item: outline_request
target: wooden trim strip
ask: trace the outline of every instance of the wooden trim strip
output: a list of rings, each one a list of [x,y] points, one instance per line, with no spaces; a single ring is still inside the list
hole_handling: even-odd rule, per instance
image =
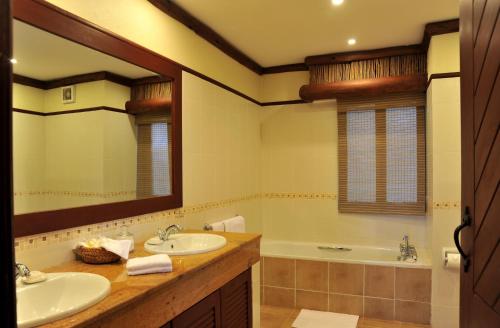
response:
[[[432,80],[436,79],[451,78],[460,77],[460,72],[449,72],[447,73],[439,73],[431,74],[428,79],[426,86],[426,90],[428,89],[432,81]]]
[[[181,66],[183,71],[187,72],[215,85],[230,92],[254,103],[260,106],[261,104],[259,101],[249,96],[218,81],[201,73],[190,68],[186,66]]]
[[[144,79],[132,79],[113,73],[105,71],[100,71],[98,72],[88,73],[65,77],[63,78],[45,81],[27,77],[22,75],[14,74],[14,82],[23,85],[45,90],[52,89],[64,86],[82,83],[105,80],[129,87],[133,85],[136,81],[139,82]]]
[[[180,22],[227,55],[252,71],[258,74],[262,74],[263,68],[256,62],[248,56],[238,49],[207,25],[173,2],[168,0],[147,0],[152,4],[169,16]]]
[[[310,103],[310,102],[305,100],[299,99],[295,100],[277,101],[272,102],[268,102],[260,103],[260,106],[264,107],[271,106],[287,105],[298,104]]]
[[[112,82],[129,87],[133,84],[133,79],[128,78],[123,76],[105,71],[101,71],[99,72],[89,73],[72,76],[62,78],[48,81],[46,81],[46,89],[51,89],[69,85],[96,81],[105,80]]]
[[[72,110],[68,110],[53,112],[46,113],[29,110],[16,108],[13,108],[12,111],[15,112],[34,115],[41,116],[55,116],[60,115],[80,113],[87,112],[98,111],[102,110],[107,111],[130,115],[135,115],[124,110],[107,106],[98,106],[96,107],[92,107]]]
[[[450,33],[459,32],[459,18],[443,21],[429,23],[425,26],[423,39],[421,43],[421,47],[423,51],[427,52],[429,47],[432,36]]]
[[[13,74],[13,83],[15,83],[35,88],[42,89],[46,90],[46,83],[47,82],[36,79],[17,74]]]
[[[303,71],[308,71],[308,66],[304,63],[297,63],[293,64],[288,64],[275,66],[265,67],[262,68],[262,74],[272,74],[288,72]]]

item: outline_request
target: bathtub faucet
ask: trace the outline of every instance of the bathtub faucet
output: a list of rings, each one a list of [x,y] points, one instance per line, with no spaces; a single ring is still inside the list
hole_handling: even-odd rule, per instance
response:
[[[417,259],[417,254],[415,246],[410,244],[409,241],[409,237],[406,233],[403,237],[403,241],[400,245],[400,253],[401,255],[397,258],[401,261],[412,260],[416,261]]]

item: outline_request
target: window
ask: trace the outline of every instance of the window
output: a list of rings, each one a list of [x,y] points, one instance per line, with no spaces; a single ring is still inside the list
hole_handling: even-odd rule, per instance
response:
[[[171,148],[171,136],[170,125],[168,121],[168,117],[164,115],[136,115],[138,148],[137,146],[137,198],[144,198],[158,196],[163,196],[171,194],[171,170],[170,166]]]
[[[375,97],[360,99],[340,99],[338,105],[339,147],[339,212],[410,214],[425,214],[425,95],[406,94],[384,97]]]

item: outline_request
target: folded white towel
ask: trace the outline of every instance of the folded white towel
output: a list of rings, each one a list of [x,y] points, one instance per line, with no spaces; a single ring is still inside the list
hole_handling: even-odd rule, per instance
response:
[[[171,264],[170,266],[158,267],[154,267],[145,269],[133,270],[129,270],[127,271],[128,275],[134,276],[135,275],[151,274],[154,273],[163,273],[172,272],[173,270],[173,268]]]
[[[219,221],[211,224],[209,225],[211,226],[213,231],[225,231],[225,225],[223,221]]]
[[[130,248],[132,245],[132,240],[118,240],[112,239],[105,237],[99,237],[83,242],[79,242],[79,246],[90,248],[103,248],[110,252],[111,252],[125,259],[128,259]]]
[[[132,272],[145,270],[152,269],[166,269],[170,268],[170,271],[172,271],[172,262],[170,258],[167,254],[159,254],[145,257],[139,257],[128,260],[126,266],[127,271]]]
[[[241,216],[238,216],[231,218],[223,221],[223,222],[225,226],[225,231],[228,232],[238,232],[243,233],[246,231],[245,224],[245,218]]]

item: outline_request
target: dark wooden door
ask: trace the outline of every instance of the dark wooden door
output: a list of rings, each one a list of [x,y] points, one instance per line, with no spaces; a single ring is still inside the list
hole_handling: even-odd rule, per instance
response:
[[[500,137],[499,133],[500,119],[500,20],[499,16],[500,0],[461,0],[460,10],[461,52],[462,178],[462,209],[465,215],[462,221],[461,246],[466,256],[462,262],[461,273],[460,328],[482,327],[500,327],[500,193],[498,189],[500,177]]]

